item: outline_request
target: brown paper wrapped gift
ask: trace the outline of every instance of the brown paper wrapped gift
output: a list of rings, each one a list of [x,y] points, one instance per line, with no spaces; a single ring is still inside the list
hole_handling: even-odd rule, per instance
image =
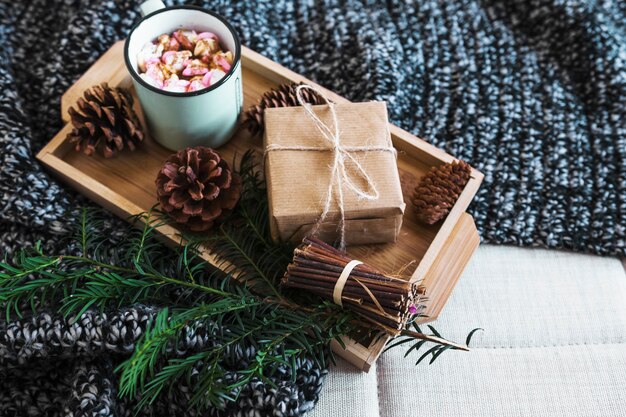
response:
[[[270,108],[265,111],[265,171],[268,191],[271,233],[274,240],[298,242],[315,228],[323,210],[328,194],[334,159],[333,143],[324,137],[312,117],[303,106],[282,108]],[[370,190],[374,187],[378,195],[377,199],[364,199],[346,185],[347,180],[343,178],[344,222],[345,243],[349,245],[391,242],[395,241],[400,230],[405,206],[402,195],[395,153],[392,148],[385,102],[357,103],[334,104],[338,125],[338,141],[345,151],[359,163],[365,174],[372,180],[369,185],[350,158],[346,159],[346,175],[359,189]],[[335,182],[328,213],[317,229],[316,236],[328,242],[339,240],[340,213],[337,182]],[[328,104],[309,107],[324,125],[334,131],[333,117]]]

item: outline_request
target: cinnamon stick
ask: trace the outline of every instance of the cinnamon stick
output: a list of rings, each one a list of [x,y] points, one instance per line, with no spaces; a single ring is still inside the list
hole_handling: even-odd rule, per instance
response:
[[[359,264],[351,270],[349,276],[343,285],[341,295],[342,304],[345,308],[355,312],[369,322],[393,335],[397,335],[406,325],[407,320],[418,311],[419,302],[423,300],[424,290],[422,286],[385,274],[366,264]],[[326,299],[333,300],[335,288],[346,267],[353,260],[346,254],[325,243],[313,238],[305,238],[302,243],[294,252],[294,257],[283,278],[282,285],[307,291]]]

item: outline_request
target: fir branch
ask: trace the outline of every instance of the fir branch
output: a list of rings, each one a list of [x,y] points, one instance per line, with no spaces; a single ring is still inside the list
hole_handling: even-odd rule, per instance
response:
[[[271,374],[273,365],[292,365],[286,362],[290,358],[301,357],[307,354],[322,358],[332,336],[322,336],[319,324],[322,311],[311,314],[283,310],[282,306],[270,305],[258,300],[239,305],[222,304],[220,311],[202,306],[179,312],[173,312],[169,317],[169,321],[157,320],[158,326],[146,332],[132,357],[118,368],[122,373],[120,388],[122,393],[133,396],[141,392],[141,407],[150,404],[166,389],[181,381],[193,380],[196,388],[190,404],[204,409],[209,405],[220,406],[226,398],[236,400],[239,388],[254,378],[264,379]],[[183,328],[190,329],[202,324],[209,325],[216,331],[211,335],[214,347],[192,355],[187,358],[170,358],[158,372],[154,373],[155,355],[162,355],[175,344]],[[227,355],[228,349],[245,342],[257,347],[254,361],[246,368],[239,372],[243,377],[230,383],[216,383],[224,376],[219,364]],[[307,334],[313,328],[319,337],[312,339]],[[217,330],[224,326],[230,331],[221,333]],[[283,345],[293,345],[289,350],[278,348]],[[198,372],[199,363],[203,364]],[[219,320],[219,324],[212,319]]]
[[[164,255],[156,242],[153,225],[145,218],[147,226],[137,233],[132,232],[126,244],[114,245],[90,226],[90,219],[99,220],[89,213],[83,213],[76,239],[81,249],[91,253],[58,257],[24,251],[11,262],[1,265],[0,302],[21,312],[18,306],[29,304],[35,312],[42,292],[54,293],[58,308],[64,315],[74,315],[75,321],[88,309],[102,309],[137,303],[167,306],[170,291],[181,289],[200,295],[200,303],[189,308],[162,309],[140,341],[132,357],[120,366],[121,377],[120,390],[122,394],[140,398],[141,404],[146,405],[177,379],[188,381],[200,358],[205,366],[200,370],[193,398],[198,407],[223,406],[224,401],[235,398],[239,388],[254,378],[265,378],[274,364],[295,364],[296,357],[312,356],[321,364],[325,364],[326,346],[336,335],[347,332],[347,322],[337,315],[337,320],[324,318],[326,306],[311,315],[312,308],[299,307],[283,298],[262,296],[251,293],[248,287],[239,285],[228,275],[211,271],[208,265],[197,256],[191,244],[169,252],[169,256],[154,257],[153,252]],[[220,382],[223,375],[221,364],[231,346],[244,342],[258,348],[255,361],[241,371],[242,378],[228,384]],[[214,332],[211,336],[214,348],[192,354],[190,360],[172,356],[179,337],[198,326],[210,326]],[[320,325],[344,325],[345,329],[326,332]],[[315,339],[310,339],[308,332],[312,328]],[[267,265],[258,271],[267,273]],[[261,259],[257,252],[254,258]]]
[[[389,341],[384,351],[406,344],[411,344],[409,348],[405,353],[405,359],[411,352],[417,352],[428,343],[434,344],[419,357],[415,364],[416,365],[420,363],[425,359],[430,356],[429,364],[431,364],[444,352],[448,350],[455,350],[470,351],[469,346],[473,336],[476,332],[483,329],[478,328],[474,329],[468,334],[464,345],[444,339],[438,331],[431,325],[426,326],[433,332],[430,334],[423,333],[420,327],[416,324],[414,320],[407,324],[407,328],[402,331],[401,335]],[[412,327],[414,330],[409,329]]]
[[[167,308],[160,311],[154,320],[153,325],[148,328],[139,342],[131,358],[121,364],[116,370],[121,372],[120,383],[120,394],[134,397],[141,391],[141,405],[151,404],[166,386],[171,385],[180,378],[190,379],[195,365],[199,360],[219,360],[224,350],[233,344],[244,339],[246,335],[227,340],[222,340],[217,336],[214,341],[219,344],[219,348],[209,349],[192,356],[193,360],[181,360],[177,358],[170,359],[168,365],[157,372],[157,362],[177,345],[176,340],[185,332],[190,332],[199,325],[204,324],[208,321],[214,320],[211,327],[215,328],[225,314],[235,314],[241,311],[248,313],[256,307],[264,305],[262,301],[251,299],[222,299],[210,304],[203,304],[188,310],[174,311],[171,316]],[[167,374],[167,385],[162,385]]]
[[[124,251],[125,262],[119,262],[133,265],[133,267],[114,265],[85,256],[45,256],[38,247],[33,250],[21,250],[12,262],[0,262],[0,305],[4,306],[6,316],[9,321],[12,312],[21,318],[25,306],[29,306],[34,311],[48,299],[58,301],[57,307],[66,317],[74,313],[78,317],[91,307],[102,310],[108,307],[130,305],[139,302],[146,304],[163,301],[168,287],[185,288],[200,292],[207,296],[229,298],[241,296],[212,285],[204,285],[170,276],[158,271],[149,263],[137,262],[136,251]],[[152,229],[145,229],[142,240],[147,241],[154,239]],[[78,237],[82,243],[86,228],[82,226]],[[198,269],[184,261],[184,267]]]
[[[239,164],[240,168],[238,172],[242,179],[243,189],[240,201],[236,208],[224,223],[220,225],[218,232],[204,240],[215,256],[221,261],[225,261],[233,267],[219,266],[226,274],[234,274],[236,269],[238,279],[257,293],[271,294],[278,299],[284,298],[277,286],[290,260],[293,248],[287,245],[273,243],[270,237],[267,195],[264,182],[261,178],[252,150],[243,155]]]
[[[309,356],[322,368],[332,356],[328,348],[330,342],[348,335],[372,336],[372,330],[364,329],[354,315],[329,302],[292,293],[285,294],[276,286],[291,258],[292,248],[272,243],[269,231],[266,190],[251,153],[246,153],[241,159],[240,172],[244,185],[241,202],[211,238],[191,236],[186,244],[171,251],[158,241],[155,229],[165,222],[156,210],[134,217],[131,221],[144,223],[141,229],[129,229],[120,241],[102,232],[108,216],[97,211],[83,210],[76,222],[76,235],[69,245],[81,253],[63,256],[45,255],[39,246],[22,250],[11,260],[0,262],[0,307],[4,309],[8,320],[13,314],[21,316],[27,308],[34,312],[48,304],[76,320],[89,309],[105,310],[139,303],[161,307],[139,340],[131,357],[120,364],[120,394],[139,399],[138,407],[146,406],[175,386],[184,383],[192,388],[192,405],[202,409],[212,405],[219,408],[236,399],[243,386],[256,379],[267,381],[281,366],[295,378],[297,361]],[[424,335],[416,325],[414,330],[406,329],[403,338],[393,340],[389,347],[413,342],[408,352],[417,351],[428,342],[436,343],[417,362],[431,355],[431,362],[448,349],[464,349],[462,345],[446,341],[431,327],[432,335]],[[217,258],[234,266],[223,271],[216,270],[199,256],[197,249],[200,244],[210,246]],[[182,351],[178,348],[186,336],[200,331],[206,332],[207,344],[196,351]],[[256,351],[249,363],[239,363],[234,354],[238,346],[252,346]],[[226,379],[227,363],[238,371],[236,379]],[[235,268],[244,272],[234,280],[232,274]],[[294,302],[294,296],[307,302],[306,306]]]
[[[260,280],[265,283],[265,288],[261,290],[257,289],[258,292],[270,292],[278,298],[282,298],[273,279],[268,276],[252,258],[250,253],[255,251],[254,247],[255,243],[253,236],[249,235],[246,238],[246,230],[241,230],[238,237],[236,237],[233,229],[222,225],[216,238],[212,240],[214,250],[221,257],[235,263],[240,268],[251,271],[247,276],[240,275],[239,278],[250,284],[255,281]]]
[[[87,243],[87,222],[88,212],[86,208],[81,209],[81,226],[80,230],[81,242],[81,249],[83,254],[86,254],[88,250]]]

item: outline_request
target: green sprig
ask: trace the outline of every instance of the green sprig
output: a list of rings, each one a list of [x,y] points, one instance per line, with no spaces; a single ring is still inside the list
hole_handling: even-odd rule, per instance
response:
[[[90,309],[102,311],[138,304],[155,306],[159,309],[136,344],[133,354],[119,365],[121,395],[136,399],[138,409],[147,406],[179,384],[184,383],[192,388],[191,405],[203,409],[209,406],[221,407],[236,399],[242,387],[256,379],[272,384],[272,377],[279,368],[285,367],[295,379],[298,360],[311,357],[321,368],[333,359],[328,348],[330,342],[349,335],[372,335],[353,314],[327,301],[299,295],[297,301],[281,291],[278,284],[291,258],[292,248],[272,243],[269,232],[266,190],[251,153],[246,153],[239,164],[244,186],[240,204],[212,236],[185,236],[187,243],[173,249],[164,247],[157,238],[156,229],[167,221],[155,210],[132,218],[130,222],[142,224],[141,229],[129,229],[120,241],[104,233],[108,214],[84,209],[76,223],[76,234],[67,246],[76,250],[69,256],[44,255],[39,245],[21,250],[12,260],[0,262],[0,305],[5,311],[6,318],[20,317],[28,310],[35,314],[49,305],[75,321]],[[461,349],[461,345],[446,341],[433,329],[434,335],[424,335],[416,325],[414,331],[406,329],[403,338],[396,339],[390,346],[414,342],[408,352],[416,351],[427,342],[435,343],[418,362],[431,355],[431,363],[447,349]],[[187,335],[201,330],[206,332],[211,342],[196,351],[187,351],[181,355],[179,348]],[[252,346],[256,350],[253,358],[228,379],[226,364],[237,365],[235,353],[239,346]],[[220,271],[199,257],[198,245],[209,246],[222,264]]]

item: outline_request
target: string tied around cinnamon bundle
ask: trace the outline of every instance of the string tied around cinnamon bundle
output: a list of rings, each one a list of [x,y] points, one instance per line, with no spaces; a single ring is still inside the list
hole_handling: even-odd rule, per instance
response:
[[[353,259],[343,252],[315,238],[305,238],[300,246],[295,249],[292,262],[288,267],[282,281],[284,287],[301,289],[329,300],[344,308],[352,311],[391,335],[396,336],[402,332],[408,320],[420,311],[425,292],[424,288],[417,284],[403,279],[383,274],[365,263]]]
[[[326,142],[326,146],[310,146],[271,144],[265,147],[265,158],[270,152],[290,150],[313,152],[332,152],[332,162],[330,166],[330,178],[326,193],[322,201],[322,211],[308,235],[313,237],[317,232],[329,213],[333,201],[335,201],[339,212],[339,222],[337,228],[339,232],[339,245],[341,249],[345,248],[345,225],[344,186],[356,195],[359,199],[368,200],[378,200],[380,194],[373,180],[353,154],[357,152],[388,152],[397,157],[397,153],[390,140],[387,146],[366,145],[362,146],[349,146],[342,144],[340,127],[334,103],[328,99],[320,89],[307,84],[301,84],[296,89],[297,100]],[[304,100],[302,92],[305,88],[314,91],[326,102],[331,116],[332,126],[327,125],[315,112],[310,104]],[[360,179],[364,183],[365,187],[356,184],[356,179]]]

